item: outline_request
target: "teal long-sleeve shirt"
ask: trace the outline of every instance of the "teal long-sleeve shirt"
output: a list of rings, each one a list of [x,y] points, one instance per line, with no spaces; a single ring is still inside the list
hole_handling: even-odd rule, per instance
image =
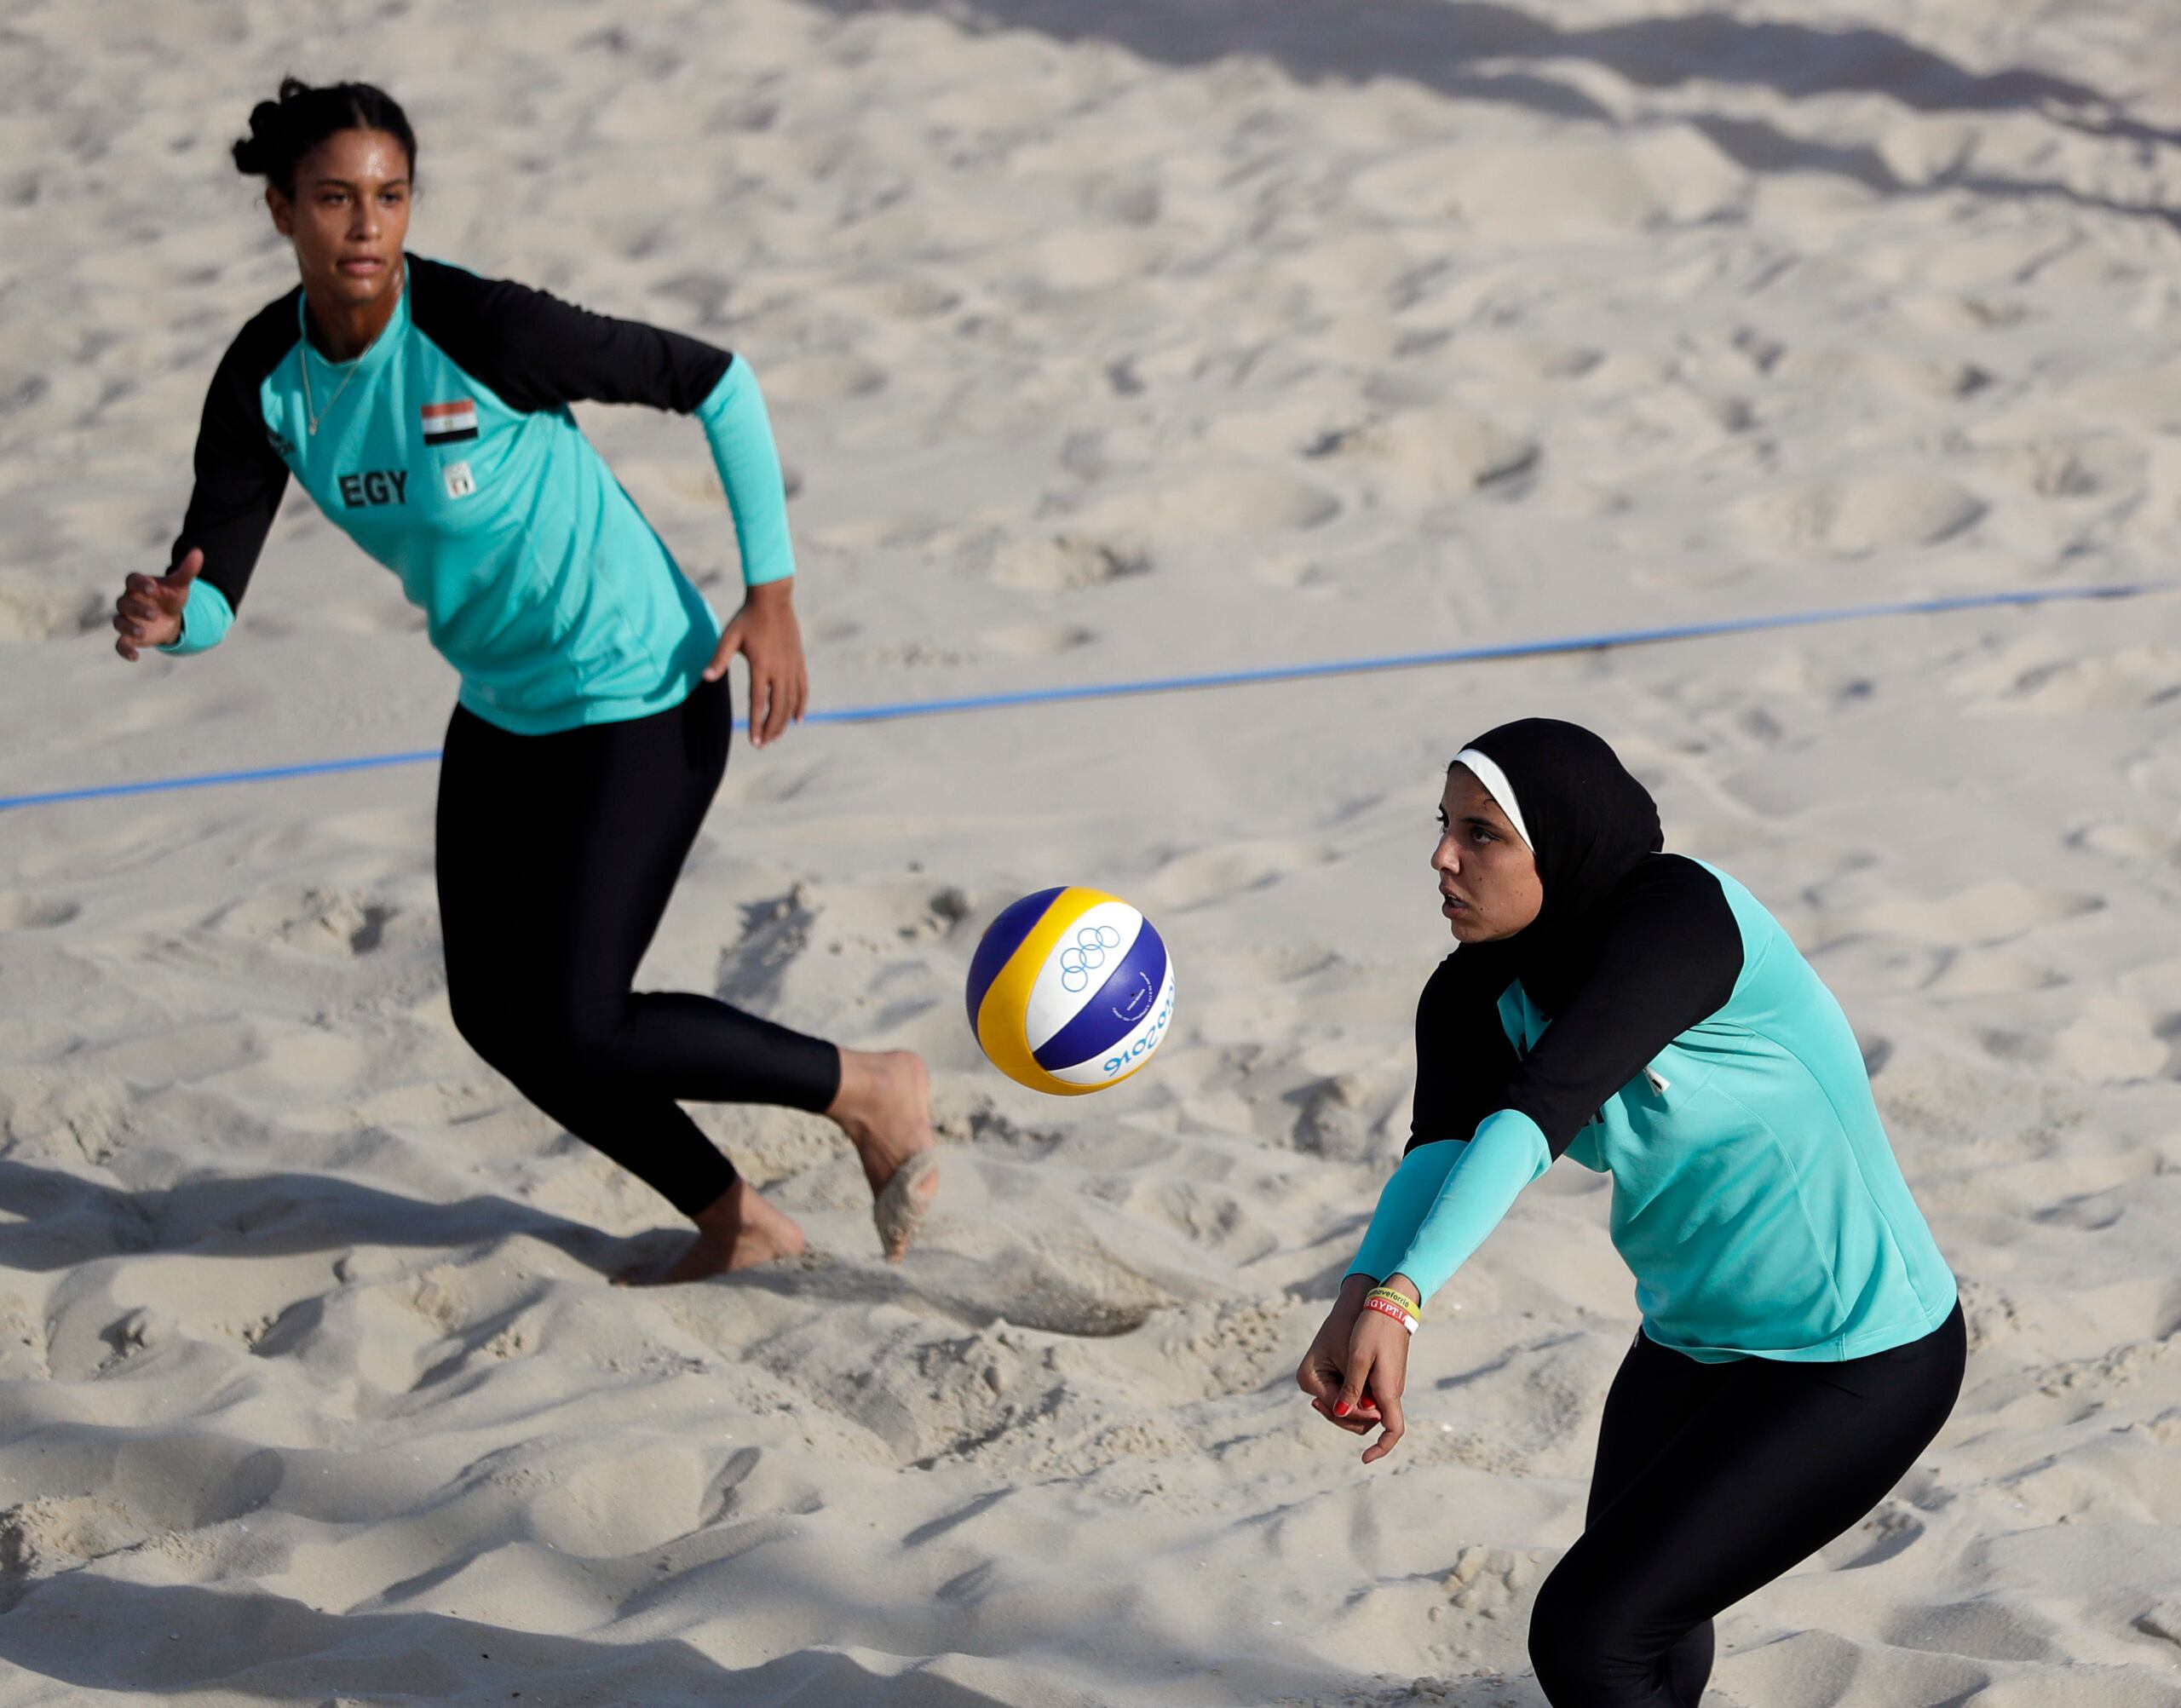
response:
[[[1451,955],[1428,984],[1418,1013],[1416,1115],[1410,1151],[1388,1185],[1350,1272],[1378,1279],[1405,1273],[1429,1297],[1475,1252],[1524,1189],[1561,1154],[1613,1179],[1611,1237],[1633,1274],[1646,1336],[1705,1362],[1755,1355],[1795,1361],[1839,1361],[1903,1345],[1939,1327],[1956,1303],[1956,1283],[1906,1184],[1877,1111],[1859,1047],[1837,1003],[1775,920],[1735,879],[1700,861],[1655,854],[1627,878],[1601,915],[1594,969],[1560,1013],[1547,1016],[1521,986],[1473,975],[1490,961]]]
[[[202,549],[205,564],[189,595],[176,653],[215,646],[233,622],[290,477],[298,480],[328,518],[400,579],[406,596],[424,612],[431,641],[461,675],[461,704],[498,727],[525,735],[642,716],[679,704],[707,665],[721,632],[718,620],[574,421],[568,405],[580,400],[641,403],[693,415],[705,430],[733,517],[747,585],[793,575],[781,474],[761,393],[745,362],[703,342],[647,325],[589,313],[542,292],[411,256],[393,319],[369,348],[350,363],[328,361],[308,338],[299,288],[248,322],[216,370],[200,425],[193,496],[173,557]]]

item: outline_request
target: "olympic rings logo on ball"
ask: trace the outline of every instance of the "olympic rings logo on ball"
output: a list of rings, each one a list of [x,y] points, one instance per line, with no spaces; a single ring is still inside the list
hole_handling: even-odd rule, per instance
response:
[[[1110,926],[1085,927],[1077,932],[1075,944],[1064,951],[1060,958],[1062,986],[1070,993],[1079,993],[1088,986],[1090,974],[1104,965],[1108,951],[1119,946],[1122,938],[1118,929]]]

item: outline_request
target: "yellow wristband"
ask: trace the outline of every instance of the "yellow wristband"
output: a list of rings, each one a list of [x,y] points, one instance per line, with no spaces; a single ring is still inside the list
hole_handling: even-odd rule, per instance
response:
[[[1407,1296],[1390,1287],[1381,1286],[1373,1288],[1367,1294],[1367,1297],[1383,1297],[1398,1305],[1401,1308],[1421,1320],[1423,1312],[1420,1303],[1411,1301]]]

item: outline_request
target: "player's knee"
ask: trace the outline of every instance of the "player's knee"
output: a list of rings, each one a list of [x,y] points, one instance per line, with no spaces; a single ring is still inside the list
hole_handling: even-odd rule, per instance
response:
[[[1581,1610],[1566,1591],[1556,1588],[1556,1580],[1550,1577],[1541,1587],[1533,1607],[1528,1634],[1528,1653],[1537,1683],[1553,1708],[1570,1708],[1597,1699],[1593,1694],[1585,1694],[1592,1682],[1584,1661],[1586,1637]]]
[[[480,989],[450,984],[450,1010],[457,1032],[486,1063],[536,1101],[551,1090],[557,1091],[610,1078],[615,1060],[611,1025],[590,1020],[576,1006],[555,1000],[552,992],[500,988]]]
[[[619,1010],[565,1003],[538,1013],[529,1027],[530,1051],[559,1078],[584,1084],[611,1081],[625,1070],[622,1019]]]
[[[1623,1708],[1623,1705],[1650,1700],[1658,1671],[1657,1657],[1646,1657],[1640,1636],[1631,1623],[1615,1618],[1606,1603],[1576,1574],[1562,1569],[1547,1577],[1534,1604],[1528,1636],[1529,1654],[1538,1684],[1552,1708]]]

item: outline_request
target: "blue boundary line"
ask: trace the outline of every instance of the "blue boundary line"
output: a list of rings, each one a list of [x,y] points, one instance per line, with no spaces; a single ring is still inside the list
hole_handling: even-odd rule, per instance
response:
[[[811,712],[803,721],[810,725],[849,725],[983,710],[1226,687],[1568,653],[1902,616],[1941,614],[1971,609],[2034,607],[2057,602],[2120,600],[2181,591],[2181,581],[2152,581],[1959,595],[1865,604],[1435,651],[867,705]],[[440,750],[433,749],[0,796],[0,810],[401,766],[437,760]]]

